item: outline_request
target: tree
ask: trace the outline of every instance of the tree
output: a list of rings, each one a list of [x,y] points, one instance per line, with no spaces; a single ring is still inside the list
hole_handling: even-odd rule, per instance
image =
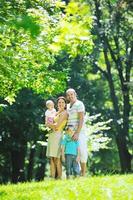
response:
[[[92,26],[92,19],[91,22],[89,12],[87,9],[88,15],[86,13],[84,9],[82,11],[81,7],[87,7],[86,3],[81,0],[77,1],[71,1],[68,5],[66,10],[68,19],[62,24],[61,33],[58,37],[55,37],[55,44],[58,46],[62,40],[62,46],[71,56],[75,57],[78,55],[83,56],[87,56],[89,65],[90,65],[95,69],[95,73],[100,73],[102,77],[106,78],[109,88],[111,101],[113,106],[113,115],[115,131],[115,136],[120,158],[121,168],[122,172],[126,172],[131,171],[131,146],[132,142],[130,139],[130,122],[129,124],[131,109],[131,92],[130,94],[131,88],[131,68],[133,61],[132,56],[133,52],[132,33],[132,24],[131,17],[132,19],[131,6],[131,2],[123,1],[112,1],[110,0],[106,1],[94,0],[96,1],[87,0],[88,6],[91,4],[91,9],[94,20],[93,21],[93,29]],[[85,37],[85,42],[81,42],[83,41],[78,38],[84,38],[84,26],[86,29],[87,27],[91,37]],[[73,36],[70,31],[71,24],[67,24],[67,22],[71,22],[73,24],[74,19],[73,32]],[[74,28],[78,26],[77,24],[81,25],[79,30]],[[90,22],[89,26],[85,26],[86,22]],[[93,53],[91,53],[93,45],[90,44],[94,44]],[[70,49],[71,43],[73,48]],[[77,9],[71,9],[75,7]],[[80,7],[80,12],[78,10]],[[91,40],[93,37],[93,42]],[[92,30],[91,34],[90,30]],[[66,31],[65,33],[64,28]]]
[[[11,105],[6,106],[1,113],[0,118],[1,124],[0,128],[1,136],[1,148],[3,152],[4,160],[8,159],[8,163],[10,163],[9,171],[11,172],[10,176],[8,177],[8,181],[11,179],[12,182],[24,181],[32,179],[35,172],[33,174],[33,168],[35,161],[35,154],[38,148],[37,141],[46,139],[44,134],[39,128],[39,124],[43,123],[44,119],[43,118],[43,114],[44,101],[40,96],[35,94],[32,90],[28,89],[22,89],[16,97],[16,101]],[[8,153],[9,156],[4,156],[4,152]],[[6,169],[6,167],[4,164],[3,168]],[[40,148],[41,153],[44,152]],[[39,150],[37,154],[40,154]],[[45,161],[45,155],[44,158]]]
[[[118,9],[118,4],[110,1],[103,1],[95,0],[93,6],[93,12],[95,16],[95,20],[94,33],[97,37],[94,40],[95,46],[93,60],[92,62],[99,72],[100,71],[107,80],[109,87],[111,100],[113,105],[114,115],[114,125],[117,132],[115,136],[120,158],[121,168],[122,172],[126,172],[131,171],[131,155],[129,151],[130,147],[128,144],[130,140],[129,133],[129,118],[131,109],[130,100],[130,89],[129,85],[131,77],[132,55],[133,51],[132,38],[131,34],[132,30],[131,21],[130,22],[131,12],[129,8],[123,3],[123,8],[121,5],[121,9]],[[104,64],[100,62],[101,58],[103,62],[104,60]],[[95,55],[97,51],[97,56]]]
[[[1,86],[0,96],[4,97],[9,101],[11,101],[15,95],[20,89],[24,87],[31,88],[38,93],[42,93],[45,97],[63,91],[64,87],[65,87],[66,73],[62,71],[55,72],[55,70],[49,70],[49,66],[54,65],[55,60],[54,55],[48,47],[51,43],[52,39],[55,34],[55,30],[56,25],[61,17],[61,11],[59,6],[54,3],[49,3],[49,1],[42,1],[37,3],[31,0],[18,2],[17,0],[13,1],[6,1],[1,1],[0,11],[1,15],[0,22],[1,27],[0,32],[0,47],[1,45],[0,52],[0,88]]]

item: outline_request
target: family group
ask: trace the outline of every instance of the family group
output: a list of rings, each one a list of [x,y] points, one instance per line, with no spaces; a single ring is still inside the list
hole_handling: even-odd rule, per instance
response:
[[[51,177],[60,179],[62,176],[62,163],[66,164],[65,165],[66,171],[66,177],[70,179],[71,175],[72,175],[76,177],[80,175],[85,177],[86,170],[87,156],[88,158],[87,147],[87,138],[85,132],[85,107],[82,101],[78,100],[77,97],[76,91],[71,88],[66,91],[66,99],[64,96],[60,96],[57,100],[57,112],[54,106],[54,102],[51,100],[47,100],[46,105],[47,109],[45,113],[45,125],[51,129],[48,138],[47,152],[46,154],[49,159],[50,157],[50,165]],[[66,103],[69,102],[68,104]]]

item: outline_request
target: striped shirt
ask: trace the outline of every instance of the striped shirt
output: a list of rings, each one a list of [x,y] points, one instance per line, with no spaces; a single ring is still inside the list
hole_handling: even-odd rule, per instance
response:
[[[70,108],[70,104],[68,104],[67,113],[68,111],[68,119],[67,126],[72,126],[74,131],[75,130],[79,127],[78,126],[79,122],[78,113],[81,112],[85,113],[85,107],[83,103],[84,102],[82,102],[78,100],[76,100],[76,101]],[[85,127],[85,123],[83,121],[83,125],[80,132],[83,131],[84,131]]]

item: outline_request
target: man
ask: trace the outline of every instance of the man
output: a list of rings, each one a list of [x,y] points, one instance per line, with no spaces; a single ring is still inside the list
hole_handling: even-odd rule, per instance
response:
[[[88,158],[87,149],[87,139],[85,133],[85,125],[84,121],[85,111],[85,107],[83,103],[77,99],[77,96],[75,90],[71,88],[66,91],[66,95],[68,100],[70,103],[68,107],[68,121],[67,125],[69,126],[73,126],[75,131],[74,130],[73,140],[77,140],[79,141],[80,153],[81,171],[81,175],[84,176],[85,176],[86,168],[87,156]]]

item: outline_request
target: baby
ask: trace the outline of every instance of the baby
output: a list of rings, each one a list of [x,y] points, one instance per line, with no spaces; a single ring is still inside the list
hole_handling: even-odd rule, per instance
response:
[[[56,109],[54,107],[54,102],[52,100],[48,100],[47,102],[46,100],[46,105],[47,109],[45,113],[45,122],[46,124],[50,124],[53,123],[55,115],[56,115]]]

